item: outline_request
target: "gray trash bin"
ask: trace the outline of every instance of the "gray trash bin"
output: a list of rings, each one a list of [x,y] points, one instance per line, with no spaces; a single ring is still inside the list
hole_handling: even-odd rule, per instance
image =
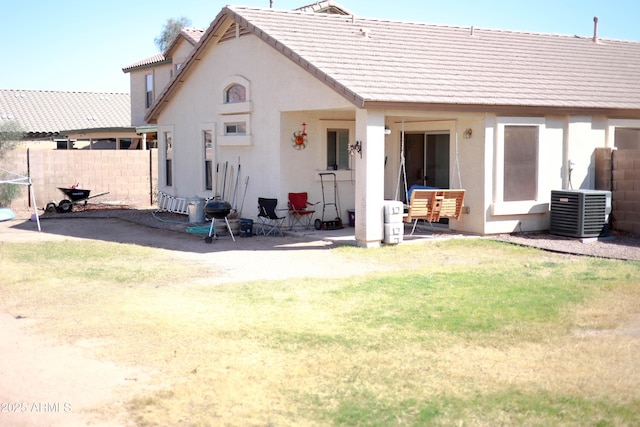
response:
[[[191,199],[187,208],[189,218],[189,222],[194,223],[201,223],[205,221],[205,214],[204,209],[206,202],[206,200],[202,198],[195,198]]]

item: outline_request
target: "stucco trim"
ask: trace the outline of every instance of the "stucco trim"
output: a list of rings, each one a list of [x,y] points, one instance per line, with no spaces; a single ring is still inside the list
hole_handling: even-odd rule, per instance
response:
[[[535,201],[524,201],[520,202],[507,202],[493,203],[491,206],[491,216],[498,216],[523,215],[528,214],[541,214],[548,213],[550,204],[548,203],[542,203]]]

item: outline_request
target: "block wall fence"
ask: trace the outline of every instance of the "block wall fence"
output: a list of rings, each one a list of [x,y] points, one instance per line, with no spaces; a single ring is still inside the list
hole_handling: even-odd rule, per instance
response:
[[[13,151],[6,160],[10,170],[24,175],[29,174],[33,183],[32,188],[39,208],[44,208],[48,202],[53,201],[57,203],[65,197],[58,187],[69,187],[78,183],[81,188],[91,190],[91,195],[106,192],[110,193],[93,199],[88,202],[121,204],[139,208],[147,208],[155,204],[157,188],[157,149],[147,150],[57,150],[20,148]],[[19,198],[13,201],[11,208],[18,209],[31,207],[27,188],[25,185]]]
[[[596,189],[612,191],[612,203],[611,224],[613,230],[640,236],[640,150],[613,150],[609,148],[598,148],[596,152]]]

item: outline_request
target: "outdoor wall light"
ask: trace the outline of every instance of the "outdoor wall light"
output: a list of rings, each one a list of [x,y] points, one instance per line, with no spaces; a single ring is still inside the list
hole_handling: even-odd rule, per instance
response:
[[[472,135],[472,130],[471,128],[467,128],[464,132],[463,134],[463,138],[466,139],[470,139]]]
[[[390,135],[391,133],[391,129],[387,126],[385,126],[384,133],[386,135]]]
[[[360,158],[362,158],[362,146],[361,141],[356,141],[355,144],[350,144],[348,147],[349,153],[353,155],[356,152],[360,154]]]

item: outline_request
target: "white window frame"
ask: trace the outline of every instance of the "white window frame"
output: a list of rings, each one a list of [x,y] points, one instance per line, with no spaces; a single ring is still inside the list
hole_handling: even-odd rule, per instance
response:
[[[210,132],[211,138],[211,148],[210,146],[211,154],[211,167],[212,169],[216,162],[216,153],[215,149],[216,141],[215,123],[202,123],[200,126],[200,142],[203,144],[201,152],[202,157],[200,162],[202,169],[201,175],[202,189],[203,191],[208,192],[214,190],[215,182],[214,184],[215,175],[215,171],[212,170],[211,182],[212,182],[212,188],[207,188],[206,163],[207,159],[206,154],[207,148],[204,144],[204,138],[205,132]]]
[[[165,188],[173,188],[175,185],[175,146],[175,135],[173,126],[163,126],[158,128],[158,132],[159,144],[161,144],[161,150],[158,150],[162,160],[161,164],[162,178],[162,186]],[[171,137],[172,143],[171,170],[169,171],[171,174],[171,185],[167,185],[167,144],[166,137],[168,133]]]
[[[615,148],[615,133],[616,129],[620,128],[625,129],[640,129],[640,120],[628,119],[610,119],[608,125],[608,135],[606,146],[611,148]]]
[[[234,114],[230,115],[221,115],[218,124],[217,145],[223,146],[246,145],[251,145],[252,141],[251,117],[250,114]],[[245,133],[228,133],[228,127],[240,124],[245,124]]]
[[[337,137],[335,151],[336,157],[336,161],[339,162],[340,152],[340,142],[339,137],[340,133],[346,131],[347,133],[347,162],[346,167],[341,167],[338,163],[336,170],[351,170],[351,162],[350,155],[348,152],[348,147],[351,142],[352,137],[352,133],[348,127],[332,127],[327,129],[325,135],[325,163],[327,170],[335,170],[330,168],[329,163],[328,155],[329,147],[329,143],[328,136],[329,132],[335,132]]]
[[[496,122],[494,141],[493,198],[493,202],[491,206],[491,215],[517,215],[548,212],[549,206],[548,201],[549,197],[543,196],[541,193],[547,186],[540,167],[540,159],[544,157],[544,145],[546,129],[546,119],[543,117],[497,117]],[[515,201],[504,201],[504,144],[505,126],[525,126],[538,128],[538,134],[536,164],[536,194],[535,198],[531,200]]]
[[[323,146],[322,144],[321,155],[317,156],[316,171],[318,172],[315,176],[315,181],[320,181],[320,177],[319,173],[327,172],[328,159],[327,158],[327,134],[329,130],[348,130],[350,139],[348,144],[354,144],[356,131],[355,126],[355,120],[322,120],[320,129]],[[339,169],[335,171],[332,170],[328,171],[335,173],[337,181],[353,181],[355,169],[355,162],[353,158],[354,155],[349,155],[349,169]]]
[[[153,72],[145,75],[145,109],[149,109],[153,105],[154,97],[154,76]],[[149,80],[151,85],[151,88],[149,88]]]
[[[225,136],[234,135],[232,136],[244,135],[248,134],[246,133],[247,126],[246,122],[225,122],[225,127],[224,132]]]

